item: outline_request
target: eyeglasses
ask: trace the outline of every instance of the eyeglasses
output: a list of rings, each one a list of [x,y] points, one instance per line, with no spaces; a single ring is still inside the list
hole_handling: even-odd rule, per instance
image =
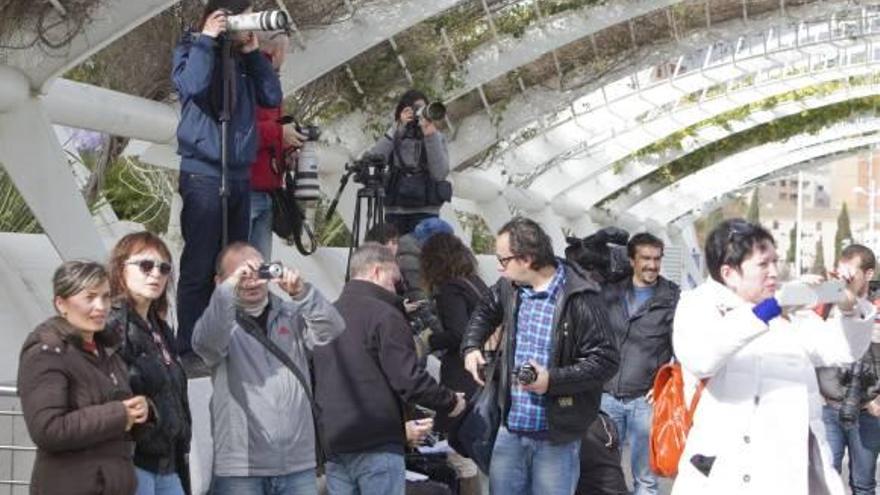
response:
[[[515,259],[521,257],[518,255],[512,255],[504,257],[497,255],[496,254],[496,258],[499,264],[502,268],[506,269],[509,262]]]
[[[160,275],[165,276],[169,275],[172,270],[172,266],[166,262],[159,262],[149,259],[141,259],[143,260],[130,261],[125,264],[138,266],[141,271],[144,275],[148,275],[153,272],[154,268],[158,268]]]

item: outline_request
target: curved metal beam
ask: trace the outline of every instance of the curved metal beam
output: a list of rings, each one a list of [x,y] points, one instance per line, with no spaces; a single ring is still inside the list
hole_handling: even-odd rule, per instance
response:
[[[689,175],[675,183],[644,196],[627,211],[640,218],[650,218],[662,223],[669,223],[708,200],[726,193],[767,174],[819,157],[880,142],[880,119],[873,119],[836,126],[816,135],[805,134],[781,143],[772,143],[730,156],[711,166]]]
[[[880,60],[871,47],[880,37],[880,29],[859,43],[841,40],[820,43],[808,48],[792,47],[769,58],[762,55],[745,60],[730,60],[720,67],[699,71],[622,99],[613,106],[608,106],[578,117],[503,153],[497,160],[497,165],[507,170],[522,170],[541,162],[542,156],[554,156],[574,150],[585,157],[538,168],[550,170],[535,178],[531,186],[546,189],[551,197],[560,194],[602,171],[646,145],[664,138],[677,131],[729,110],[779,94],[847,76],[871,73],[874,69],[864,63],[841,62],[836,55],[843,53],[848,61],[864,56],[871,64]],[[647,122],[640,123],[619,116],[639,115],[667,104],[673,104],[686,94],[692,94],[745,76],[767,81],[724,94],[710,101],[703,101],[689,107],[663,114]],[[805,76],[770,79],[769,74],[792,65],[799,65],[808,71]],[[824,60],[821,70],[815,70],[816,59]]]
[[[7,51],[3,64],[18,68],[28,77],[32,91],[43,92],[46,83],[82,62],[92,55],[122,36],[179,1],[179,0],[108,0],[101,2],[91,15],[92,21],[61,50],[51,50],[39,44],[25,49]],[[33,33],[20,33],[12,37],[10,43],[27,42],[32,38]]]
[[[447,100],[457,99],[473,90],[498,78],[511,71],[530,63],[551,52],[571,43],[595,34],[609,27],[628,22],[681,2],[681,0],[619,0],[605,4],[587,6],[581,9],[546,18],[529,26],[521,36],[505,36],[497,41],[493,40],[476,49],[462,65],[459,75],[465,84],[448,96]]]
[[[293,47],[286,60],[281,72],[283,90],[285,94],[289,94],[346,62],[370,48],[411,27],[452,7],[463,0],[436,0],[429,2],[422,0],[385,0],[360,7],[350,19],[338,24],[332,24],[328,27],[303,32],[304,48]]]
[[[829,95],[784,103],[767,110],[757,110],[745,119],[728,123],[726,129],[719,126],[707,127],[699,130],[696,135],[683,142],[681,150],[672,150],[659,157],[647,157],[624,164],[622,170],[607,168],[592,177],[573,186],[555,197],[557,201],[578,201],[584,209],[589,209],[610,195],[633,184],[671,162],[697,150],[736,134],[777,119],[796,114],[803,111],[817,108],[852,99],[878,94],[878,86],[873,84],[844,89]],[[791,86],[786,86],[784,91],[789,91]],[[761,97],[767,97],[763,92]],[[878,65],[872,64],[875,69]]]

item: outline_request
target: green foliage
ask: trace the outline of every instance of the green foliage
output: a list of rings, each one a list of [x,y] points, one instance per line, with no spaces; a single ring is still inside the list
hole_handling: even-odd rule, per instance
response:
[[[119,159],[109,169],[105,177],[103,196],[120,219],[144,224],[145,228],[151,232],[162,233],[167,231],[170,213],[171,200],[175,186],[176,173],[141,164],[135,160]]]
[[[835,235],[834,266],[839,261],[841,250],[852,242],[852,233],[850,225],[850,219],[846,202],[844,202],[837,220],[837,230]]]
[[[316,208],[314,231],[318,241],[319,246],[332,247],[348,247],[350,239],[350,232],[343,220],[338,210],[336,210],[329,220],[325,217],[330,204],[326,198],[322,198],[319,202]]]
[[[760,224],[759,197],[758,189],[756,187],[751,197],[746,217],[748,221],[756,224]]]
[[[464,229],[471,232],[471,249],[476,254],[494,254],[495,242],[495,237],[493,233],[489,228],[482,216],[475,214],[456,211],[456,215],[459,222]]]
[[[789,244],[788,249],[786,255],[786,262],[790,263],[794,263],[796,258],[797,236],[797,224],[795,223],[792,227],[789,233]]]
[[[813,264],[810,270],[811,273],[824,276],[826,272],[826,268],[824,260],[824,252],[823,241],[820,235],[815,247],[816,251]]]
[[[10,177],[0,168],[0,232],[31,233],[42,233],[41,227],[28,206],[14,185]]]

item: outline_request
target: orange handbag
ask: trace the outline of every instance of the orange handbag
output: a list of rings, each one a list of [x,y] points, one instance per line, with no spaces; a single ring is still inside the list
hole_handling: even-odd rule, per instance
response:
[[[655,376],[653,387],[653,414],[649,444],[651,469],[657,474],[664,477],[674,477],[677,473],[679,461],[684,449],[688,433],[691,426],[694,412],[706,383],[706,379],[700,381],[689,406],[685,405],[684,384],[681,366],[677,361],[661,367]]]

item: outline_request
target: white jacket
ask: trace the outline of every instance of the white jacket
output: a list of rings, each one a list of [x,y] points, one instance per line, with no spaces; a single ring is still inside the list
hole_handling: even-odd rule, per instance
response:
[[[821,414],[822,401],[818,388],[814,367],[851,363],[863,355],[870,343],[874,308],[866,301],[860,301],[856,317],[834,317],[824,321],[810,311],[800,311],[790,320],[776,318],[766,325],[752,313],[752,306],[723,285],[710,279],[693,290],[683,294],[676,311],[673,330],[674,350],[686,373],[686,385],[693,386],[698,378],[709,378],[697,408],[672,493],[676,495],[737,494],[844,495],[842,479],[833,469]],[[695,454],[716,457],[709,476],[704,475],[689,462]]]

